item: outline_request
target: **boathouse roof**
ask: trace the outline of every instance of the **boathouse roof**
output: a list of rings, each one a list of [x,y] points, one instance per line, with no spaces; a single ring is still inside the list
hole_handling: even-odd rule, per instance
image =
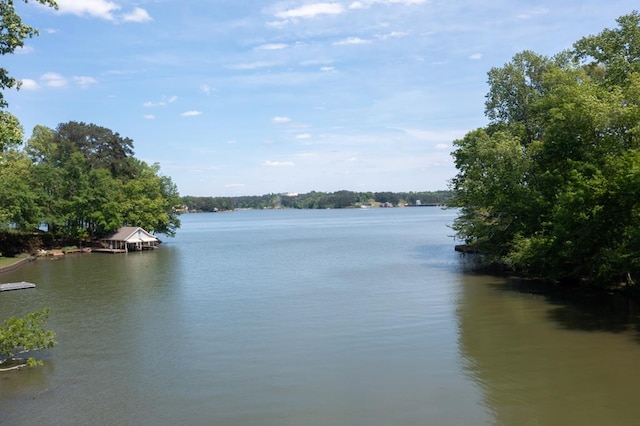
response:
[[[123,241],[129,243],[136,243],[159,242],[159,239],[142,228],[140,227],[121,227],[114,233],[104,238],[103,237],[103,241]]]

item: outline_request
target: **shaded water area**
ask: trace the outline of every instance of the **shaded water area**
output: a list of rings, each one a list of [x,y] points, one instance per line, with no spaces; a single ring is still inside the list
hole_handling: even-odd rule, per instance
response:
[[[569,301],[562,297],[543,296],[532,284],[465,272],[464,261],[454,250],[448,227],[456,211],[426,208],[301,211],[256,211],[182,216],[183,228],[156,251],[139,253],[73,255],[57,260],[41,260],[0,276],[0,282],[30,281],[38,284],[36,289],[0,293],[0,319],[49,306],[52,312],[48,325],[57,332],[58,346],[42,354],[45,366],[0,374],[0,424],[273,425],[476,425],[480,424],[563,425],[637,424],[639,416],[640,337],[636,307],[618,299]]]

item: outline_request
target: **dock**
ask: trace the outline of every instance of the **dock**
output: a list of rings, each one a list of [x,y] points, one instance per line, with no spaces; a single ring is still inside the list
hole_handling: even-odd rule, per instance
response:
[[[126,253],[127,251],[126,249],[122,249],[104,248],[92,248],[92,252],[103,253]]]
[[[35,284],[26,282],[22,282],[6,283],[0,284],[0,291],[6,291],[24,289],[35,288],[36,286]]]

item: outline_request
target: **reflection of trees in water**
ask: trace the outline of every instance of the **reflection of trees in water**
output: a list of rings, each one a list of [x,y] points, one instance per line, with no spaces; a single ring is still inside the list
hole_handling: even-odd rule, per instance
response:
[[[637,310],[621,299],[593,299],[583,298],[572,301],[560,294],[543,296],[534,283],[511,283],[507,286],[500,278],[467,275],[462,278],[463,286],[457,310],[460,349],[468,375],[483,391],[485,404],[498,424],[631,424],[639,417],[640,409],[635,400],[640,390],[640,384],[633,377],[640,367],[640,346],[629,333],[636,334]]]

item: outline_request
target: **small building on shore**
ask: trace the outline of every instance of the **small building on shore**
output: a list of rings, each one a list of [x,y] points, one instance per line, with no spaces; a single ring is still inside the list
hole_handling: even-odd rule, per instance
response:
[[[140,227],[123,227],[118,229],[115,233],[106,237],[101,240],[105,251],[121,252],[138,251],[157,248],[160,240],[156,237]]]

